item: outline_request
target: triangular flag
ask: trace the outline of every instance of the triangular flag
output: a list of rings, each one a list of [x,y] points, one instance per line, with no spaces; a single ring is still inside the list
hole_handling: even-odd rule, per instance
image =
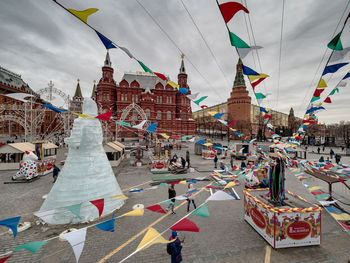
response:
[[[146,131],[153,132],[157,132],[155,130],[158,124],[158,122],[154,122],[156,123],[153,123],[146,128]]]
[[[320,96],[325,89],[316,89],[314,92],[313,96],[316,97],[320,97]]]
[[[350,49],[350,47],[348,47],[338,51],[337,52],[333,52],[333,53],[329,61],[331,63],[337,61],[343,61],[345,57],[349,53]]]
[[[180,86],[176,83],[172,81],[168,81],[167,83],[174,88],[178,89],[179,87]]]
[[[95,118],[107,121],[109,121],[112,115],[112,111],[109,110],[107,111],[106,112],[95,117]]]
[[[81,229],[71,232],[64,234],[63,237],[69,242],[72,247],[76,260],[77,263],[83,250],[85,242],[87,228],[81,228]]]
[[[264,80],[266,79],[264,78],[260,78],[260,79],[256,81],[251,83],[252,86],[254,91],[255,91],[255,87],[259,84]]]
[[[243,59],[253,50],[255,50],[263,48],[264,47],[258,46],[250,46],[250,48],[237,48],[238,54],[239,52],[239,56],[242,60]]]
[[[333,50],[343,50],[342,44],[340,38],[342,32],[339,33],[329,42],[327,46],[329,46],[327,47]]]
[[[119,195],[112,196],[109,198],[116,199],[121,199],[125,200],[129,198],[128,197],[123,195],[124,194],[117,194]]]
[[[339,93],[339,89],[338,88],[334,88],[329,95],[334,95],[335,93],[335,92]]]
[[[227,127],[231,127],[237,120],[233,120],[230,124],[227,125]]]
[[[326,81],[325,83],[324,79],[321,78],[320,82],[318,84],[317,88],[326,88],[327,86]]]
[[[226,185],[224,188],[224,189],[232,187],[236,185],[236,183],[234,182],[230,182],[227,184]]]
[[[144,213],[144,209],[139,208],[134,210],[133,210],[122,215],[123,216],[142,216]]]
[[[340,214],[330,213],[332,216],[333,217],[337,220],[347,221],[350,220],[350,215],[345,213]]]
[[[320,99],[320,97],[317,97],[313,96],[311,100],[311,102],[312,102],[316,101]]]
[[[167,139],[171,137],[164,133],[159,133],[159,136],[160,134],[163,138]]]
[[[102,198],[103,199],[99,199],[91,201],[89,202],[92,203],[97,208],[99,213],[99,217],[100,217],[103,211],[104,207],[104,199]]]
[[[197,100],[193,102],[198,105],[199,105],[199,103],[206,99],[208,96],[204,96],[200,98]]]
[[[348,225],[342,222],[338,222],[345,230],[349,231],[350,229],[350,225]]]
[[[215,201],[230,200],[234,200],[234,198],[225,192],[221,190],[219,190],[209,197],[206,201]]]
[[[183,180],[178,183],[186,185],[187,184],[186,180]]]
[[[76,10],[72,9],[67,9],[68,11],[81,20],[85,23],[87,23],[87,20],[88,16],[98,11],[98,9],[96,8],[91,8],[81,11]]]
[[[247,66],[243,65],[242,66],[243,70],[243,74],[246,75],[261,75],[255,71]]]
[[[222,120],[218,119],[218,121],[222,123],[223,125],[227,126],[228,122],[227,124],[227,121]]]
[[[151,227],[150,227],[145,235],[138,246],[136,250],[142,250],[147,248],[154,244],[158,243],[162,243],[164,244],[173,242],[176,239],[169,241],[163,238],[158,231]]]
[[[33,242],[27,243],[23,245],[19,246],[16,247],[13,251],[14,252],[23,249],[25,249],[33,253],[35,253],[44,245],[49,241],[35,241]]]
[[[267,97],[263,94],[261,93],[260,93],[255,93],[256,99],[263,99]]]
[[[190,91],[188,89],[184,88],[179,88],[179,92],[183,94],[186,94]]]
[[[231,32],[229,32],[230,41],[232,46],[234,46],[238,48],[249,48],[251,47],[240,38],[238,36]]]
[[[196,92],[198,93],[192,94],[187,95],[188,98],[192,100],[194,100],[198,97],[199,93],[200,92]]]
[[[344,80],[350,77],[350,72],[346,74],[343,79]]]
[[[156,76],[165,81],[167,81],[167,79],[163,74],[155,72],[153,72]]]
[[[12,94],[5,95],[3,95],[14,99],[19,100],[23,102],[27,102],[30,101],[23,98],[29,97],[33,97],[35,96],[30,94],[24,93],[10,93]],[[47,105],[46,103],[45,105]]]
[[[317,190],[324,188],[320,186],[315,186],[307,189],[309,190],[307,191],[311,192]]]
[[[198,141],[195,143],[201,144],[205,143],[206,139],[202,139]]]
[[[225,23],[229,22],[234,15],[239,11],[242,10],[247,13],[249,13],[248,9],[241,4],[237,2],[229,2],[221,4],[219,6],[221,13],[224,19]]]
[[[117,48],[112,42],[111,40],[110,40],[102,34],[100,33],[96,30],[95,31],[102,42],[107,50],[113,48]]]
[[[60,109],[55,107],[50,104],[43,104],[41,105],[52,110],[57,113],[63,112],[67,112],[68,111],[64,109]]]
[[[70,211],[80,219],[81,219],[80,215],[80,211],[82,203],[78,203],[80,204],[77,204],[65,207],[66,209]]]
[[[5,257],[4,258],[0,258],[0,263],[3,263],[7,261],[11,256],[12,255]]]
[[[195,215],[203,217],[209,217],[210,215],[209,211],[208,210],[207,206],[205,203],[199,207],[192,212],[193,215]]]
[[[112,219],[109,220],[96,225],[96,227],[104,231],[114,232],[115,231],[114,228],[115,219],[113,215]]]
[[[138,62],[144,70],[144,71],[149,73],[153,73],[144,63],[138,60],[137,59]]]
[[[128,49],[124,47],[120,46],[117,47],[121,49],[131,58],[135,58],[134,57]]]
[[[9,219],[2,220],[0,221],[0,225],[5,226],[11,229],[14,236],[14,238],[16,238],[17,232],[18,223],[19,223],[21,217],[19,216],[20,217],[7,218]]]
[[[329,98],[331,97],[327,97],[324,101],[324,103],[332,103],[331,99]]]
[[[131,127],[131,125],[132,124],[121,121],[116,121],[117,126],[118,125],[121,125],[129,127]]]
[[[144,124],[148,121],[144,120],[142,121],[138,124],[137,125],[133,125],[132,128],[141,129],[142,129],[144,125]]]
[[[149,210],[151,211],[159,213],[163,213],[166,214],[166,210],[165,212],[164,209],[158,204],[154,205],[144,208]]]
[[[217,119],[218,119],[224,115],[226,114],[224,113],[218,113],[212,116]]]
[[[266,78],[270,76],[266,74],[261,73],[258,75],[249,75],[248,77],[251,83],[252,82],[254,82],[252,81],[262,78]]]
[[[199,232],[200,229],[199,228],[195,223],[191,221],[186,218],[183,219],[169,228],[174,231],[184,231],[195,232]]]
[[[94,116],[87,115],[85,114],[81,114],[73,112],[70,112],[75,115],[76,115],[85,119],[90,118],[94,118]]]
[[[344,66],[348,64],[349,63],[337,63],[339,64],[330,65],[325,68],[323,74],[321,75],[324,75],[330,73],[334,73],[339,69]]]

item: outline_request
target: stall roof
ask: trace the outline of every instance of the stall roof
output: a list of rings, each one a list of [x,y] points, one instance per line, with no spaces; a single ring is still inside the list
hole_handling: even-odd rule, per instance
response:
[[[43,146],[44,149],[53,149],[58,148],[58,146],[52,143],[48,142],[49,143],[44,143]]]
[[[118,141],[113,141],[112,143],[116,144],[118,146],[123,149],[125,148],[125,145]]]
[[[0,147],[0,153],[23,153],[26,151],[30,151],[34,152],[35,150],[35,145],[29,142],[24,142],[20,143],[14,143],[6,144]],[[57,148],[59,147],[52,143],[47,143],[43,144],[43,146],[44,149],[52,149]]]

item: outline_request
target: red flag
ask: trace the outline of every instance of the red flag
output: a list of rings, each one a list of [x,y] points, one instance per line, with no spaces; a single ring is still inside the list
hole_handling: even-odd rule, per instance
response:
[[[297,140],[302,139],[302,136],[296,136],[295,139]]]
[[[332,102],[330,98],[331,97],[327,97],[324,101],[326,103],[332,103]]]
[[[172,182],[169,184],[175,184],[173,185],[178,184],[181,182],[179,181],[174,181],[176,182]]]
[[[202,105],[201,108],[203,109],[204,108],[208,108],[208,106],[204,105]]]
[[[147,209],[154,212],[166,214],[166,213],[162,207],[158,204],[155,205],[153,205],[145,208]]]
[[[94,200],[89,202],[96,206],[99,212],[99,217],[100,217],[103,211],[104,207],[104,199],[97,199],[99,200]]]
[[[186,231],[195,232],[199,232],[199,229],[197,225],[193,222],[185,218],[181,220],[181,221],[170,227],[171,230],[176,231]]]
[[[3,263],[8,260],[11,256],[11,255],[0,259],[0,263]]]
[[[338,180],[345,185],[346,185],[343,179],[339,177]]]
[[[95,118],[103,120],[109,121],[112,115],[112,111],[108,110],[108,111],[95,117]]]
[[[242,4],[235,2],[228,2],[220,5],[219,6],[220,9],[225,22],[225,23],[229,22],[234,15],[239,11],[242,10],[247,13],[249,13],[248,9],[243,6]]]
[[[320,97],[321,93],[325,90],[323,89],[316,89],[314,92],[313,96],[316,97]]]
[[[314,191],[310,193],[313,195],[319,195],[324,193],[320,191],[319,191]]]
[[[155,72],[152,72],[161,79],[165,81],[167,81],[167,79],[163,74]]]
[[[350,229],[350,225],[346,225],[346,224],[340,221],[337,222],[346,230],[349,231]]]
[[[255,87],[262,82],[265,78],[261,78],[256,81],[252,83],[251,84],[253,88],[254,92],[255,91]]]
[[[231,127],[237,120],[234,120],[234,121],[227,125],[227,127]]]
[[[265,116],[264,114],[264,119],[271,119],[273,117],[270,115],[266,114]]]

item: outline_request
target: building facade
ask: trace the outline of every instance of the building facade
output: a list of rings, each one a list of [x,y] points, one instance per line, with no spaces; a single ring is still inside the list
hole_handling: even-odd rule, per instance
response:
[[[171,86],[153,74],[143,72],[129,73],[125,73],[118,85],[113,78],[113,70],[108,51],[102,69],[102,76],[97,85],[95,90],[92,95],[98,106],[100,114],[111,109],[115,120],[121,120],[135,125],[139,124],[142,120],[148,120],[145,126],[151,123],[158,122],[157,131],[173,135],[194,135],[195,123],[192,117],[192,113],[190,99],[176,90]],[[143,132],[121,126],[116,127],[115,121],[108,124],[110,132],[119,138],[126,138],[142,136]],[[187,83],[187,76],[184,64],[183,57],[178,76],[178,83],[180,87],[188,89],[190,94],[190,89]]]

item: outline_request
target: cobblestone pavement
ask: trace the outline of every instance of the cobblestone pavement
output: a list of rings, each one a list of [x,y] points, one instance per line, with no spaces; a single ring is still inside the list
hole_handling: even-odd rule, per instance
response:
[[[267,243],[243,218],[243,200],[233,201],[209,202],[208,207],[211,216],[207,218],[191,215],[187,218],[193,221],[200,227],[200,233],[181,232],[180,237],[186,236],[186,240],[183,249],[183,262],[242,262],[246,263],[264,262]],[[68,226],[59,226],[35,225],[36,218],[30,213],[38,210],[43,202],[42,196],[50,191],[52,184],[52,174],[45,176],[29,184],[2,184],[8,180],[14,171],[0,172],[0,219],[23,215],[24,221],[29,221],[33,223],[33,227],[23,232],[19,233],[16,239],[7,233],[7,228],[0,226],[0,254],[11,250],[15,247],[28,242],[47,239],[62,232]],[[121,246],[131,238],[139,233],[159,218],[165,217],[153,226],[158,232],[162,232],[186,214],[186,204],[178,207],[175,215],[164,215],[146,210],[143,217],[125,217],[116,220],[114,233],[102,231],[94,227],[88,229],[85,245],[79,262],[97,262],[112,251]],[[347,262],[350,258],[350,237],[327,212],[322,211],[322,241],[320,246],[281,249],[271,250],[271,262]],[[15,253],[7,262],[46,262],[50,263],[61,262],[75,262],[73,251],[68,243],[55,239],[50,241],[35,254],[22,250]],[[122,189],[126,189],[151,180],[152,175],[146,166],[140,167],[129,166],[132,159],[124,159],[120,166],[115,170],[117,179]],[[151,205],[168,198],[167,187],[160,187],[156,189],[134,193],[125,193],[129,198],[124,206],[116,212],[116,216],[120,215],[131,210],[133,205],[138,204]],[[145,250],[140,252],[130,258],[125,262],[170,262],[165,244],[156,244]],[[210,171],[215,167],[212,160],[204,160],[199,156],[193,155],[193,144],[188,144],[189,148],[183,147],[181,151],[175,151],[178,156],[185,156],[185,151],[189,150],[191,154],[191,165],[201,171]],[[141,234],[104,262],[118,262],[134,251],[145,234]],[[314,198],[296,178],[293,174],[287,172],[287,188],[311,201],[316,202]],[[197,205],[201,204],[211,193],[202,190],[196,197]],[[335,190],[341,199],[350,203],[350,197],[339,188]],[[188,178],[195,178],[210,174],[209,172],[195,172],[187,174]],[[186,193],[187,185],[176,185],[177,194]],[[238,194],[243,197],[243,185],[234,187]],[[312,178],[310,185],[322,185],[321,181]],[[196,183],[195,187],[203,187],[210,182],[203,181]],[[319,155],[311,153],[307,156],[310,160],[318,159]],[[350,163],[350,157],[343,157],[343,163]],[[163,236],[168,239],[171,232],[167,231]],[[87,224],[81,224],[73,227],[80,228]],[[229,159],[221,160],[229,164]],[[105,220],[111,218],[108,216],[100,220]],[[149,187],[148,183],[140,187]]]

